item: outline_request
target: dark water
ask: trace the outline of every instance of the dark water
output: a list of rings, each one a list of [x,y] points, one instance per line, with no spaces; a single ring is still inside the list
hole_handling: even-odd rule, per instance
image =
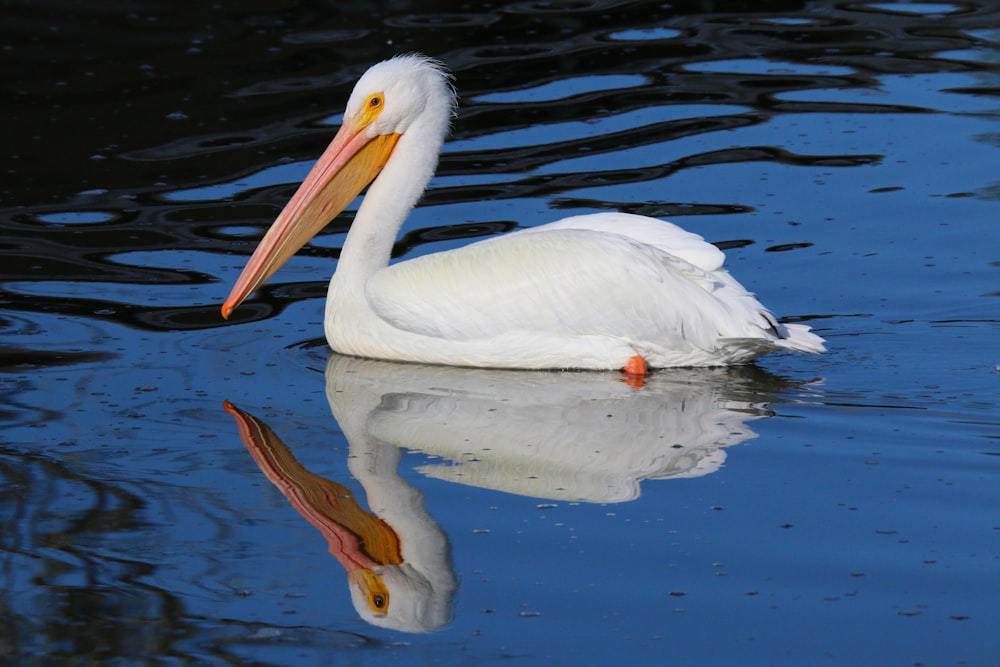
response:
[[[1000,12],[993,3],[739,2],[644,3],[583,1],[464,5],[445,3],[13,2],[0,9],[4,141],[0,207],[0,549],[0,658],[9,665],[670,664],[1000,665],[995,619],[1000,591]],[[405,226],[395,255],[410,257],[575,213],[616,209],[670,218],[725,248],[734,274],[788,321],[806,321],[830,341],[822,357],[770,357],[750,369],[663,372],[638,391],[602,373],[503,373],[374,363],[329,356],[321,335],[322,300],[350,215],[335,222],[227,324],[217,310],[252,247],[332,135],[353,82],[372,62],[412,50],[445,60],[454,72],[463,105],[431,189]],[[351,595],[365,560],[387,583],[388,617]]]

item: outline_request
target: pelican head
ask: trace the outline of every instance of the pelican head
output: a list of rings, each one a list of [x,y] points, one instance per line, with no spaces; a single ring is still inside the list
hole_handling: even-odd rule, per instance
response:
[[[369,68],[356,84],[345,108],[344,116],[345,124],[354,123],[360,128],[364,127],[369,137],[393,134],[401,135],[429,109],[431,114],[438,116],[443,112],[447,118],[452,114],[455,103],[455,94],[450,82],[451,78],[442,63],[420,55],[404,55],[381,62]]]
[[[343,210],[386,166],[392,157],[407,146],[406,152],[434,156],[433,160],[418,161],[422,168],[411,174],[409,181],[419,186],[413,201],[427,184],[436,166],[436,159],[455,108],[455,95],[449,75],[441,63],[421,55],[404,55],[373,65],[357,82],[346,106],[341,128],[271,227],[251,257],[222,307],[222,316],[228,318],[232,311]]]

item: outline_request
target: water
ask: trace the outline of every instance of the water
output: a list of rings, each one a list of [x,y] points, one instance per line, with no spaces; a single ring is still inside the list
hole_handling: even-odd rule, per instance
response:
[[[5,664],[526,664],[995,665],[1000,658],[994,618],[1000,593],[998,308],[1000,191],[999,15],[990,3],[755,3],[752,8],[585,1],[512,3],[468,10],[441,3],[370,5],[221,2],[182,10],[172,3],[8,3],[0,24],[5,135],[2,210],[0,506],[0,651]],[[371,63],[406,50],[429,53],[452,67],[463,104],[431,190],[406,224],[395,255],[410,257],[580,212],[615,209],[670,218],[725,248],[732,273],[786,319],[807,322],[828,339],[830,352],[819,357],[771,356],[750,369],[662,372],[637,391],[602,373],[504,373],[394,365],[330,357],[321,336],[322,298],[350,217],[336,221],[226,324],[217,310],[254,244],[332,134],[353,81]],[[387,569],[389,617],[352,598],[359,541]]]

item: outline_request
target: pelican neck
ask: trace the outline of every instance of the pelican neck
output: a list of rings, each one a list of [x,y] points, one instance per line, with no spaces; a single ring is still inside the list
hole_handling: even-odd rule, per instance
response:
[[[393,245],[401,227],[423,193],[437,166],[439,153],[443,142],[443,132],[435,132],[432,124],[415,122],[400,138],[386,165],[369,187],[347,234],[335,274],[342,280],[356,279],[363,282],[389,263]]]

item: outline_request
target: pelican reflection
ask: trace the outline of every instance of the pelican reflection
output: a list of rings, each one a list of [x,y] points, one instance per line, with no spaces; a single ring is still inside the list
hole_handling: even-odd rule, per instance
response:
[[[265,423],[226,401],[224,407],[236,420],[241,439],[264,474],[288,499],[292,506],[326,538],[330,552],[346,570],[353,604],[361,617],[372,624],[410,632],[426,632],[442,626],[450,620],[451,600],[457,585],[451,564],[447,536],[424,510],[422,494],[397,474],[402,451],[392,446],[351,444],[351,472],[364,487],[372,513],[363,509],[346,486],[312,473],[299,463],[285,444]]]
[[[492,370],[406,364],[330,355],[326,370],[327,395],[333,415],[349,442],[378,442],[440,458],[416,468],[428,477],[544,499],[604,503],[626,502],[639,496],[641,480],[697,477],[716,471],[726,459],[725,448],[755,437],[747,422],[772,414],[765,402],[778,380],[757,369],[678,369],[651,375],[641,388],[631,386],[614,373]]]
[[[347,571],[352,598],[359,615],[374,624],[417,633],[438,628],[449,621],[456,584],[446,535],[424,509],[423,494],[398,473],[403,450],[422,452],[427,457],[417,470],[428,477],[545,499],[599,503],[623,502],[638,497],[642,480],[697,477],[716,471],[726,459],[726,448],[756,436],[746,423],[772,414],[766,404],[782,381],[755,369],[706,369],[674,370],[649,376],[644,386],[636,387],[620,380],[619,373],[490,370],[408,364],[330,355],[326,369],[327,399],[349,446],[348,468],[364,489],[370,512],[363,509],[346,486],[308,472],[267,424],[227,402],[226,410],[236,419],[241,438],[263,473],[327,540],[331,553]]]

